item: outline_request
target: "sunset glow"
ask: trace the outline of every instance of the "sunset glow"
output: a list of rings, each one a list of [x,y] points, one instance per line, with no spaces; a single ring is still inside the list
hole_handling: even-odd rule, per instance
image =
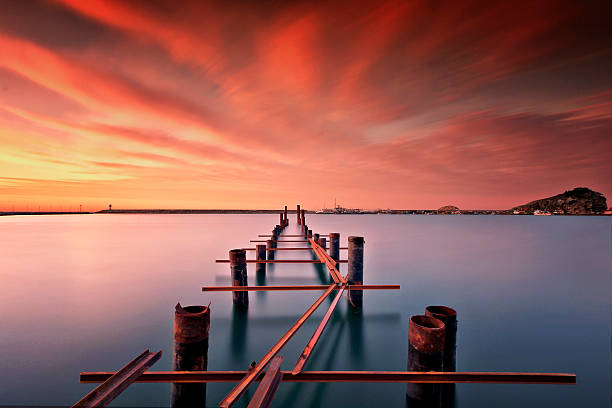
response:
[[[279,203],[301,203],[306,209],[332,205],[334,198],[347,207],[436,208],[450,203],[462,208],[507,208],[582,185],[612,197],[612,7],[610,2],[409,2],[179,2],[59,0],[55,1],[3,1],[0,10],[0,210],[20,210],[101,209],[112,203],[115,208],[277,208]]]

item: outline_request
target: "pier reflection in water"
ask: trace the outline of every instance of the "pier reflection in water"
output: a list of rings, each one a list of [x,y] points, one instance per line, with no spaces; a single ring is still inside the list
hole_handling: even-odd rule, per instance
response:
[[[580,381],[572,387],[515,385],[458,384],[456,396],[458,407],[596,407],[609,405],[610,339],[610,217],[311,215],[309,225],[315,232],[340,232],[343,247],[349,234],[366,236],[364,279],[366,283],[402,284],[401,292],[365,291],[362,319],[348,321],[346,301],[341,301],[305,370],[406,370],[409,315],[422,313],[425,305],[450,304],[462,315],[458,339],[457,367],[462,371],[489,371],[576,372]],[[0,347],[3,357],[0,373],[0,405],[62,406],[75,402],[91,389],[91,384],[78,384],[79,371],[114,371],[145,348],[164,351],[154,370],[172,370],[172,311],[178,300],[185,305],[212,304],[208,369],[213,370],[244,370],[269,349],[315,299],[318,293],[280,292],[251,296],[247,317],[234,312],[229,293],[202,294],[200,287],[231,284],[228,266],[211,262],[227,255],[228,248],[239,247],[277,222],[277,215],[82,215],[76,216],[1,217],[0,228],[2,295],[0,299]],[[281,384],[275,398],[276,406],[405,406],[405,384]],[[130,408],[170,406],[170,384],[133,384],[113,404]],[[316,266],[268,265],[265,282],[269,285],[326,284]],[[283,349],[285,371],[292,367],[324,313],[326,302]],[[207,385],[207,406],[214,406],[228,393],[232,384],[212,383]],[[584,330],[578,333],[567,329],[567,321],[582,321]],[[284,259],[309,256],[298,251],[285,251]],[[257,274],[249,263],[249,284],[256,284]],[[351,335],[351,324],[361,335]]]

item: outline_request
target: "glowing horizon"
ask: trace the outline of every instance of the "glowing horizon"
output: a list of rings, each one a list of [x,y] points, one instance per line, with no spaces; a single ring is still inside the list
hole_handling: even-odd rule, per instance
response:
[[[235,3],[182,2],[179,8],[163,2],[43,0],[0,3],[0,211],[79,209],[94,211],[106,208],[231,208],[270,209],[299,203],[309,210],[333,205],[334,200],[348,208],[435,208],[452,204],[464,209],[505,209],[584,185],[612,199],[612,34],[609,24],[612,7],[608,2],[577,4],[547,1],[515,4],[475,1],[444,7],[427,2],[386,1],[379,3]]]

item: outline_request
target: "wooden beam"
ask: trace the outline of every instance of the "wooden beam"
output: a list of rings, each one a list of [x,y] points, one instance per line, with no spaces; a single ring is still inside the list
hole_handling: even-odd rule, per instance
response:
[[[328,268],[333,279],[337,282],[347,283],[347,280],[340,273],[335,266],[337,261],[333,260],[330,255],[319,246],[313,239],[308,239],[312,247],[319,259],[319,260],[324,262]]]
[[[281,381],[283,375],[280,370],[283,357],[281,356],[276,356],[271,362],[266,373],[252,398],[246,408],[268,408],[272,401],[274,395]]]
[[[338,382],[361,383],[487,383],[510,384],[576,384],[576,375],[569,373],[536,373],[514,372],[417,372],[395,371],[304,371],[292,376],[290,371],[283,371],[282,382]],[[248,371],[168,371],[164,372],[145,372],[135,382],[158,383],[169,383],[173,382],[190,383],[215,382],[237,382],[242,380]],[[115,372],[83,372],[80,376],[81,383],[96,383],[104,381]],[[263,376],[260,372],[254,379],[259,382]]]
[[[114,399],[132,383],[138,379],[142,373],[160,359],[162,352],[153,353],[148,350],[146,350],[118,371],[107,378],[104,382],[89,393],[77,403],[72,406],[74,408],[91,408],[104,407]]]
[[[312,251],[313,249],[309,247],[283,247],[279,248],[270,248],[266,250],[270,251],[268,250],[278,251],[293,250]],[[246,251],[254,251],[257,249],[255,248],[240,248]],[[347,247],[341,247],[340,250],[346,250],[349,248]],[[329,249],[326,247],[320,247],[323,249]]]
[[[302,371],[303,368],[306,363],[324,330],[345,289],[347,285],[343,285],[337,293],[335,297],[323,318],[307,344],[298,359],[292,371],[292,375],[295,375]]]
[[[272,240],[273,242],[290,243],[308,243],[308,241],[304,240]],[[267,242],[267,240],[251,240],[248,242]]]
[[[202,292],[236,291],[297,291],[320,290],[326,290],[330,285],[270,285],[268,286],[214,286],[202,287]],[[351,290],[399,290],[401,285],[346,285],[346,289]]]
[[[277,263],[325,263],[324,261],[318,260],[246,260],[247,263],[256,263],[260,264]],[[231,261],[228,259],[219,259],[214,261],[217,263],[228,263]],[[337,263],[347,263],[349,260],[338,260]]]
[[[225,408],[231,407],[240,397],[249,386],[262,371],[269,362],[293,336],[324,300],[328,297],[331,292],[335,289],[336,285],[332,284],[328,288],[306,311],[286,333],[281,338],[243,378],[225,398],[220,404],[220,407]]]

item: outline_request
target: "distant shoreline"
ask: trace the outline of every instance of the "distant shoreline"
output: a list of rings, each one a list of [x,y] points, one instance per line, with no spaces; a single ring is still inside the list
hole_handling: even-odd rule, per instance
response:
[[[251,214],[278,214],[284,211],[280,209],[276,210],[256,210],[234,209],[119,209],[115,210],[103,210],[95,212],[17,212],[0,212],[0,216],[23,215],[56,215],[109,214],[224,214],[228,215]],[[532,214],[514,214],[506,210],[461,210],[452,214],[438,212],[438,210],[383,210],[379,212],[375,211],[365,211],[358,213],[351,212],[341,213],[322,213],[310,210],[306,210],[306,214],[339,215],[534,215]],[[611,214],[600,213],[602,214],[551,214],[551,216],[610,216]],[[288,210],[288,214],[295,214],[296,210]]]

